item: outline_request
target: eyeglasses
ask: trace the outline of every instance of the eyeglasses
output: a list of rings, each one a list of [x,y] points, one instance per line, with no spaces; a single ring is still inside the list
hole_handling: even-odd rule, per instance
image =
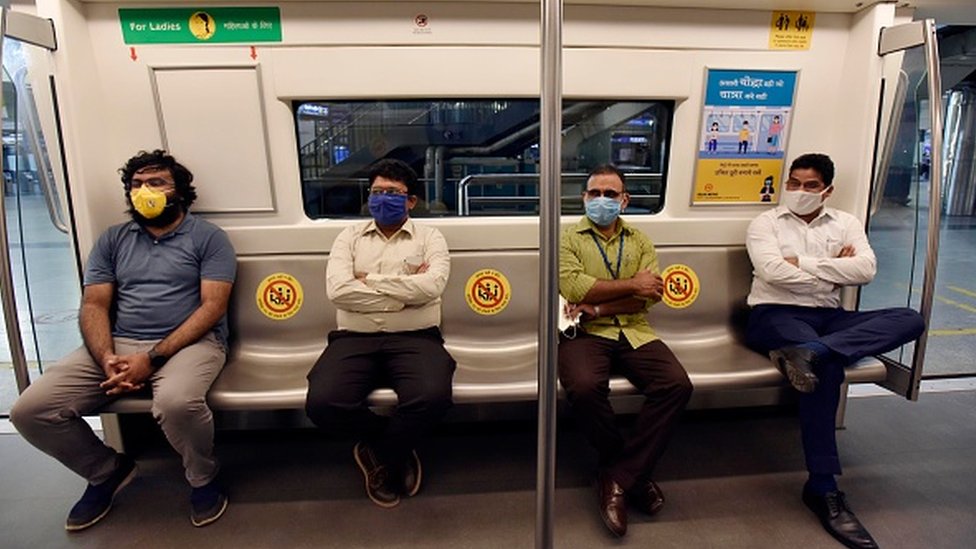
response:
[[[385,195],[406,195],[409,193],[406,191],[402,191],[398,189],[388,188],[375,188],[370,190],[370,194],[374,196]]]
[[[595,198],[603,196],[611,199],[615,199],[621,196],[622,193],[614,190],[588,189],[584,193],[590,198]]]
[[[798,190],[802,188],[804,191],[811,192],[815,192],[820,190],[824,187],[824,183],[819,180],[809,180],[801,182],[801,181],[794,179],[787,180],[785,185],[787,190]]]

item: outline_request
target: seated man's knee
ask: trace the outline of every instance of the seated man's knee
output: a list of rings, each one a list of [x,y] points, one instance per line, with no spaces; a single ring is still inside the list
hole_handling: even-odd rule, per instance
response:
[[[903,326],[907,337],[909,337],[913,340],[918,338],[925,331],[925,321],[921,314],[910,308],[897,308],[899,323]]]
[[[318,426],[337,421],[342,421],[350,410],[360,407],[361,403],[350,402],[333,387],[318,387],[310,384],[305,403],[305,414]]]
[[[153,417],[160,423],[167,422],[181,422],[187,419],[208,413],[209,409],[204,396],[189,396],[176,391],[158,391],[153,395],[152,412]]]

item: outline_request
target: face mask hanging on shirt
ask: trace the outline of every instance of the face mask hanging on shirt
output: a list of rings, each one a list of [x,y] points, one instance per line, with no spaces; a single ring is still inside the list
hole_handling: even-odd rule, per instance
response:
[[[611,225],[619,215],[621,210],[621,203],[615,199],[601,196],[586,201],[585,206],[586,214],[589,219],[598,226],[603,227]]]
[[[830,187],[819,193],[806,192],[801,190],[793,191],[788,190],[783,192],[783,204],[792,212],[797,215],[807,215],[817,210],[823,203],[824,199],[824,195]]]
[[[408,197],[404,194],[377,194],[369,196],[368,203],[369,210],[378,225],[386,227],[395,226],[399,224],[407,215],[407,203]]]

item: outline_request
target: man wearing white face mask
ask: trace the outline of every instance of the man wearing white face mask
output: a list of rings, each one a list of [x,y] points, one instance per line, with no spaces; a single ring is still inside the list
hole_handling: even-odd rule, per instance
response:
[[[236,271],[236,255],[227,236],[220,228],[190,214],[189,208],[196,197],[192,173],[162,150],[136,154],[120,170],[132,221],[113,226],[100,236],[88,258],[79,322],[85,345],[63,358],[26,389],[10,412],[11,421],[28,441],[89,481],[88,489],[70,511],[65,526],[71,532],[92,526],[109,512],[115,495],[135,476],[134,460],[107,447],[82,418],[123,395],[150,388],[153,399],[151,412],[171,444],[182,456],[186,479],[191,486],[191,522],[200,527],[217,520],[227,507],[227,497],[217,477],[219,468],[214,452],[212,415],[205,396],[225,363],[228,330],[226,311]]]
[[[748,346],[769,356],[800,393],[799,406],[802,439],[809,477],[802,491],[803,501],[817,516],[826,530],[847,547],[870,548],[878,546],[847,505],[844,493],[839,491],[834,476],[841,473],[835,434],[835,420],[845,367],[866,356],[880,354],[916,339],[925,329],[923,318],[911,308],[897,308],[863,312],[846,311],[840,307],[841,286],[869,284],[876,272],[876,260],[859,219],[824,205],[833,191],[834,165],[828,155],[807,153],[792,161],[781,205],[758,216],[748,227],[746,242],[755,273],[747,303],[752,307],[746,334]]]
[[[599,453],[597,492],[600,515],[608,529],[619,538],[627,531],[627,500],[649,515],[658,512],[664,504],[663,492],[652,479],[654,466],[662,455],[682,410],[690,398],[692,387],[684,368],[666,345],[658,339],[645,317],[647,310],[661,299],[664,283],[658,273],[656,252],[650,238],[618,217],[629,201],[623,173],[608,164],[593,169],[583,194],[586,216],[561,235],[559,290],[569,304],[569,316],[580,318],[582,331],[572,338],[561,336],[558,353],[558,373],[575,416],[585,435]],[[635,431],[626,437],[618,428],[608,397],[610,373],[622,373],[646,398],[637,419]]]

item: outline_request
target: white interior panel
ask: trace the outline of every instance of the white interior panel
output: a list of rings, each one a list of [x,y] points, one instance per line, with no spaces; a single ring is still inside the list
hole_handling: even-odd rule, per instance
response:
[[[157,68],[153,70],[162,138],[165,147],[194,173],[194,183],[199,197],[193,208],[196,212],[238,212],[271,211],[274,207],[269,166],[265,119],[258,70],[254,67],[207,68]]]

